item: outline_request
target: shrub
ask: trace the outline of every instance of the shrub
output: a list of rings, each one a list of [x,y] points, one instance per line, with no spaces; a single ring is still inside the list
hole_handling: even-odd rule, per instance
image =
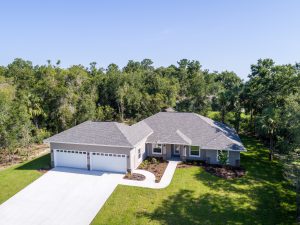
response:
[[[151,161],[151,163],[156,164],[158,163],[158,160],[156,158],[152,158]]]
[[[219,150],[218,153],[218,158],[219,162],[221,165],[225,165],[228,164],[228,156],[227,151]]]

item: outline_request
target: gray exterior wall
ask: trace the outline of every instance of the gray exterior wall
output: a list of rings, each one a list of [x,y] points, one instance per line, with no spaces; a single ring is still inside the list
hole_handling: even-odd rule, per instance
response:
[[[166,154],[164,154],[164,149],[162,149],[162,154],[152,154],[152,146],[154,146],[154,144],[148,143],[147,142],[146,147],[147,156],[154,157],[166,157]]]
[[[229,165],[235,166],[239,166],[240,164],[240,152],[236,151],[229,151],[229,162],[228,160]],[[206,159],[207,163],[212,164],[219,164],[218,160],[217,159],[217,150],[205,150],[206,152]]]
[[[187,153],[186,159],[191,160],[206,160],[206,150],[202,149],[200,149],[200,157],[197,157],[190,155],[190,146],[187,146],[186,155]]]
[[[166,144],[166,159],[170,159],[172,156],[172,148],[171,144]]]
[[[200,157],[191,156],[190,153],[190,146],[187,146],[186,153],[186,157],[182,156],[184,155],[184,145],[180,146],[180,153],[182,161],[187,160],[201,160],[205,161],[210,164],[219,164],[218,160],[217,159],[217,150],[212,150],[200,149]],[[154,144],[148,143],[146,145],[146,150],[147,156],[159,157],[163,157],[166,159],[171,159],[172,155],[172,151],[171,144],[166,144],[166,153],[161,155],[157,154],[152,154],[152,145]],[[236,151],[229,151],[229,164],[233,166],[239,166],[240,164],[240,152]]]
[[[206,152],[206,157],[205,159],[208,164],[218,164],[217,157],[217,150],[205,150]]]
[[[51,163],[53,167],[54,165],[54,161],[53,150],[55,149],[74,150],[90,152],[97,152],[110,153],[123,154],[127,155],[127,169],[134,169],[134,161],[131,159],[134,157],[130,157],[130,156],[135,153],[132,151],[133,149],[121,147],[100,146],[86,145],[70,144],[56,143],[50,143],[51,155]],[[88,169],[89,167],[89,159],[88,161]]]
[[[235,166],[240,166],[240,152],[230,151],[229,152],[229,164]]]
[[[138,143],[134,149],[132,151],[133,164],[131,165],[134,165],[134,169],[138,167],[141,162],[147,157],[145,141],[146,141],[146,138],[144,139]],[[139,154],[138,153],[139,148],[141,151],[141,158],[138,158]]]

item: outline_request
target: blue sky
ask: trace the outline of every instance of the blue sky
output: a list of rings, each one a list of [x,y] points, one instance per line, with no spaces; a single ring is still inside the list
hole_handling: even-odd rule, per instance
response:
[[[91,61],[96,61],[100,67],[104,67],[113,62],[122,67],[131,59],[140,61],[145,58],[153,59],[155,66],[164,66],[172,64],[183,58],[199,60],[205,69],[222,71],[227,70],[235,71],[239,76],[245,79],[250,71],[250,64],[256,63],[257,59],[269,57],[274,59],[278,63],[294,63],[300,61],[300,1],[285,1],[257,0],[247,1],[229,0],[225,1],[207,0],[166,1],[158,0],[112,0],[102,1],[84,0],[62,1],[52,0],[44,1],[32,0],[22,1],[9,0],[0,2],[0,65],[7,65],[15,58],[20,57],[31,61],[35,64],[46,64],[47,58],[55,62],[60,58],[63,68],[75,64],[82,64],[87,67]]]

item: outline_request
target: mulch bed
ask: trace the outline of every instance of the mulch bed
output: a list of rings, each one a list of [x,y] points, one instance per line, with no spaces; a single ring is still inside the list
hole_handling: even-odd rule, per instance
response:
[[[133,174],[127,173],[124,177],[124,179],[133,180],[141,181],[145,180],[146,177],[144,175],[136,173],[131,173]]]
[[[204,162],[198,161],[200,162],[191,162],[181,163],[177,165],[177,168],[187,168],[191,167],[198,166],[202,167],[207,172],[218,177],[220,177],[226,179],[232,179],[241,177],[245,175],[246,174],[246,170],[244,168],[240,167],[228,166],[230,165],[224,166],[207,164]]]
[[[224,166],[225,167],[214,165],[206,165],[204,168],[206,171],[214,175],[222,178],[229,179],[238,178],[244,176],[246,172],[245,169],[241,168],[242,167]]]
[[[138,168],[139,169],[147,170],[148,171],[154,174],[156,179],[155,181],[156,183],[160,182],[161,178],[163,175],[168,164],[169,163],[161,158],[148,157],[142,162]]]

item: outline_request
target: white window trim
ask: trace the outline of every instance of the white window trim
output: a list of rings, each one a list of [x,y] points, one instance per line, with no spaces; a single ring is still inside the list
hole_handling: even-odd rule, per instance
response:
[[[163,148],[163,144],[156,144],[154,145],[152,145],[152,154],[157,155],[162,155]],[[159,145],[160,145],[161,152],[160,153],[154,152],[154,148],[159,147]]]
[[[227,158],[227,163],[229,163],[229,155],[230,157],[229,152],[231,151],[227,150],[217,150],[217,154],[216,161],[219,162],[219,151],[224,151],[222,152],[226,151],[225,152],[227,151],[227,156],[228,160]]]
[[[191,154],[192,148],[192,146],[189,146],[189,156],[191,157],[200,158],[201,156],[201,151],[200,146],[195,146],[193,147],[198,147],[199,151],[199,155],[193,155]]]

